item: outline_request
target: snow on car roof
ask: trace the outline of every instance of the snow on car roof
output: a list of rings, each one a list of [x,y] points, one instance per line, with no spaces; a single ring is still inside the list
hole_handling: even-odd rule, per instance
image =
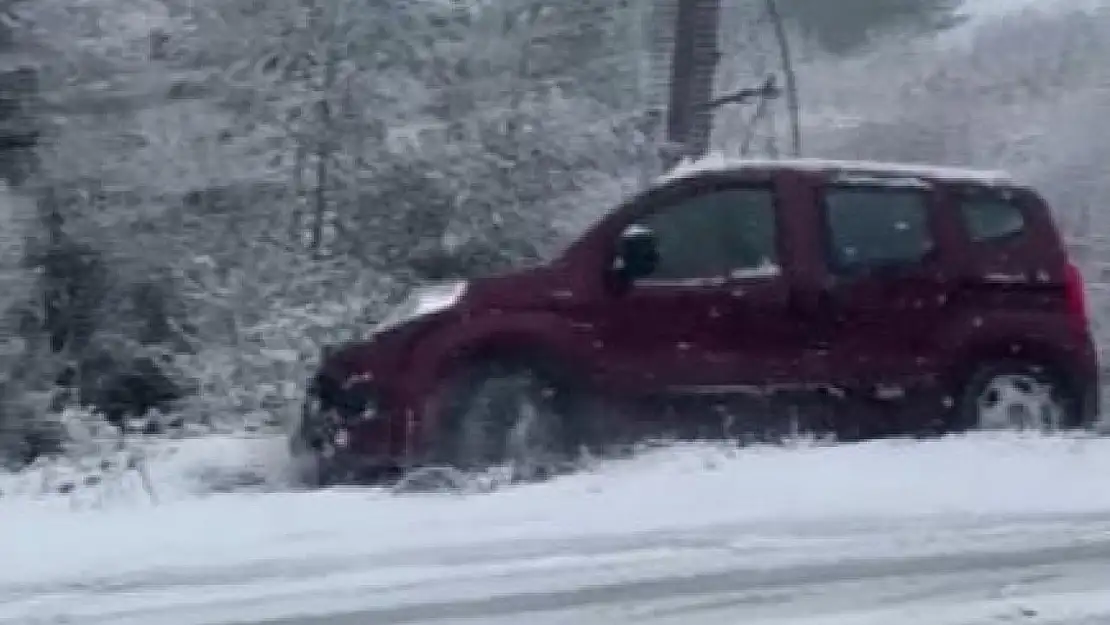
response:
[[[807,158],[785,159],[745,159],[716,154],[692,161],[685,161],[656,180],[661,184],[696,176],[702,173],[713,172],[736,171],[747,169],[796,170],[814,172],[838,173],[886,178],[898,176],[928,180],[972,183],[993,186],[1013,186],[1018,184],[1008,172],[896,162],[838,160]]]

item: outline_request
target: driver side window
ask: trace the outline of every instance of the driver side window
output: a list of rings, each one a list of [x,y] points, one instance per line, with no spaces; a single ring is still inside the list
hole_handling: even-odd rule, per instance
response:
[[[658,252],[658,261],[655,271],[644,279],[648,281],[671,281],[739,277],[745,273],[777,267],[778,258],[774,193],[771,188],[746,187],[709,191],[661,209],[637,222],[654,233]]]

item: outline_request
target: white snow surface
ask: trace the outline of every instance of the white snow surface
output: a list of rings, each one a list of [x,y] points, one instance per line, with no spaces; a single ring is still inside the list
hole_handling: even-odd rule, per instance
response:
[[[136,488],[96,502],[53,496],[7,496],[0,506],[0,624],[81,623],[164,625],[277,622],[295,624],[515,623],[595,625],[614,623],[965,624],[969,623],[1110,623],[1110,439],[979,434],[928,442],[894,441],[830,447],[736,449],[706,444],[665,448],[554,481],[477,495],[394,495],[374,489],[203,494],[206,472],[250,465],[278,470],[280,441],[241,439],[189,441],[175,455],[152,455],[150,471],[159,499],[155,504]]]
[[[912,163],[854,161],[814,158],[768,159],[738,158],[719,153],[712,153],[702,158],[684,161],[660,177],[656,182],[661,184],[696,176],[707,172],[740,171],[747,169],[785,169],[801,171],[856,174],[865,176],[870,175],[887,177],[892,176],[962,182],[972,182],[987,185],[1016,185],[1017,181],[1008,172]]]

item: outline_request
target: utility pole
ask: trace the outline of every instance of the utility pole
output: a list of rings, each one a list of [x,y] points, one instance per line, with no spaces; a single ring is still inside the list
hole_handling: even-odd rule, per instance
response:
[[[716,70],[720,55],[718,48],[718,33],[720,21],[720,0],[676,0],[678,4],[674,26],[674,46],[672,54],[670,94],[668,108],[666,140],[666,151],[663,157],[665,169],[670,169],[684,157],[699,158],[708,152],[712,124],[713,110],[711,106]]]

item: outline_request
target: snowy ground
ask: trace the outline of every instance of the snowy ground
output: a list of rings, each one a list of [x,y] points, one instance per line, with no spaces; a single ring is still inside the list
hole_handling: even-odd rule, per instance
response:
[[[9,495],[0,506],[0,624],[83,623],[162,625],[275,622],[288,624],[517,623],[523,618],[536,625],[767,623],[846,624],[1110,623],[1110,440],[1022,437],[1014,435],[961,438],[926,443],[888,442],[828,448],[723,450],[709,445],[662,450],[553,482],[483,495],[396,495],[355,489],[306,493],[256,492],[201,495],[212,475],[241,466],[278,467],[271,440],[196,441],[150,462],[160,501],[153,504],[139,488],[122,488],[100,499]]]

